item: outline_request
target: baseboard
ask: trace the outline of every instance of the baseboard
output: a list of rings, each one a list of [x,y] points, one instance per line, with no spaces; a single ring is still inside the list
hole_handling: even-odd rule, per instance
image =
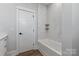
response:
[[[7,56],[16,56],[18,54],[17,50],[12,50],[14,51],[7,52]]]

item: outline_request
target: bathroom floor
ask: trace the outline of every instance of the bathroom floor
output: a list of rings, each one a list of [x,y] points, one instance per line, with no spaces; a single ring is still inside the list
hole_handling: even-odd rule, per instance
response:
[[[24,53],[20,53],[16,56],[43,56],[40,52],[39,50],[29,50],[31,51],[22,52]]]

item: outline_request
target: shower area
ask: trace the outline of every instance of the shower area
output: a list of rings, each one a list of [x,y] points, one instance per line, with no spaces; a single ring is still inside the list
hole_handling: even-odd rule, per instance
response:
[[[54,56],[58,55],[62,55],[62,45],[61,40],[62,42],[61,37],[61,31],[62,17],[62,4],[49,4],[43,5],[39,4],[38,11],[38,47],[40,51],[43,55],[54,55]]]
[[[40,52],[44,55],[55,56],[60,56],[64,55],[62,56],[66,55],[64,56],[76,55],[78,50],[76,47],[76,44],[72,44],[76,42],[74,39],[75,38],[76,40],[75,35],[76,33],[74,29],[76,29],[75,26],[76,28],[76,24],[79,24],[75,22],[78,21],[75,19],[78,19],[76,11],[77,13],[79,9],[77,8],[78,6],[78,4],[64,3],[51,3],[49,4],[39,4],[38,9],[38,48]]]

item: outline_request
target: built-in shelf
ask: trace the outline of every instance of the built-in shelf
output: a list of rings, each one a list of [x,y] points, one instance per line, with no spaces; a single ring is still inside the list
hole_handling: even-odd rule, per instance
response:
[[[45,24],[45,30],[49,30],[49,24]]]

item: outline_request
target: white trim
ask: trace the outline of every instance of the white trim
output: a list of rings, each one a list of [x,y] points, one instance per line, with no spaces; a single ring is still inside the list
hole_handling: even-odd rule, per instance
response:
[[[16,37],[17,43],[17,50],[16,48],[17,52],[18,53],[19,53],[18,42],[18,11],[19,9],[29,12],[33,13],[34,17],[34,20],[36,20],[36,12],[33,10],[26,8],[20,6],[16,6],[16,18],[17,16],[16,20],[17,18],[16,22],[17,26],[16,27],[17,31],[16,35],[17,33]],[[35,37],[35,30],[34,33],[34,46],[35,44],[35,40],[36,42]],[[34,30],[35,28],[35,24],[34,25]],[[35,45],[34,48],[32,49],[35,49]],[[33,22],[35,23],[35,21]]]
[[[35,11],[34,10],[23,7],[19,6],[16,6],[16,9],[19,9],[24,10],[28,12],[35,13]]]

